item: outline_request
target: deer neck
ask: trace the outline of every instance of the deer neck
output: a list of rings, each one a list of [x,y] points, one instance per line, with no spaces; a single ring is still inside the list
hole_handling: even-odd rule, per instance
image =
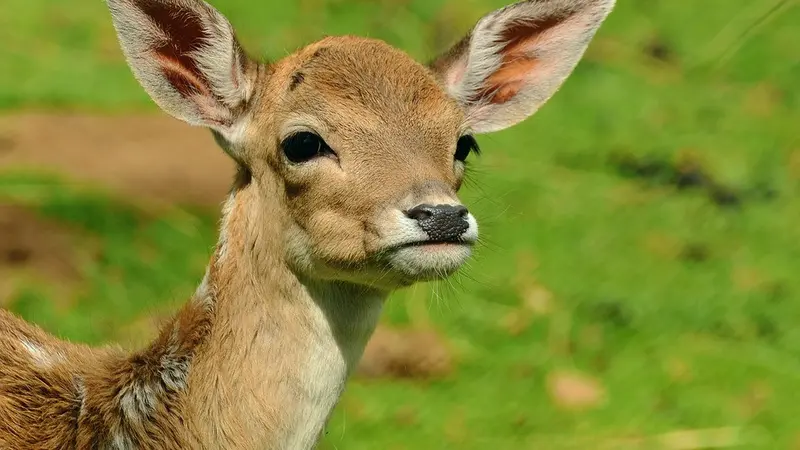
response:
[[[234,191],[226,205],[220,239],[215,256],[193,302],[209,312],[208,338],[199,346],[193,358],[187,384],[187,403],[203,441],[219,443],[226,447],[306,449],[314,446],[342,392],[349,374],[353,371],[378,320],[386,293],[351,284],[303,280],[284,261],[281,245],[280,225],[274,219],[262,218],[257,210],[249,206],[259,192],[254,185]]]

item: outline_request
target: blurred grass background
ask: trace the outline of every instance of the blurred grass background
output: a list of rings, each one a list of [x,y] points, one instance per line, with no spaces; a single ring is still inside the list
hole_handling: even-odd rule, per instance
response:
[[[404,379],[354,380],[336,412],[322,447],[326,449],[474,449],[727,448],[800,449],[800,277],[800,202],[800,83],[800,8],[795,0],[621,0],[571,79],[534,118],[510,130],[479,138],[484,155],[473,161],[471,181],[461,194],[480,220],[487,242],[464,275],[448,282],[399,291],[388,305],[385,322],[395,326],[433,326],[458,360],[446,376],[431,380]],[[42,276],[16,248],[10,231],[0,236],[0,250],[8,248],[0,273],[0,304],[62,337],[87,342],[139,342],[151,333],[150,316],[167,314],[188,297],[200,279],[216,235],[217,212],[187,207],[151,208],[59,176],[0,168],[0,204],[14,217],[31,213],[49,225],[27,229],[33,242],[61,234],[73,260],[58,275]],[[104,2],[54,2],[47,0],[4,0],[0,18],[0,109],[6,118],[29,111],[111,115],[158,114],[122,60]],[[334,0],[265,1],[217,0],[214,5],[229,17],[251,54],[275,60],[324,35],[355,34],[383,39],[426,61],[461,37],[481,15],[508,2],[497,0]]]

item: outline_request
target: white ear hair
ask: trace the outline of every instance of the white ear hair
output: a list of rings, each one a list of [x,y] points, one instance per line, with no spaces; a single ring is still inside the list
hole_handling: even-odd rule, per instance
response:
[[[471,127],[475,133],[496,131],[514,125],[530,116],[555,93],[575,68],[601,24],[612,10],[616,0],[528,0],[514,4],[491,13],[481,19],[470,33],[449,51],[433,62],[431,66],[441,79],[450,95],[458,101],[467,112]]]
[[[248,77],[247,57],[237,41],[233,28],[225,17],[202,0],[107,0],[122,49],[135,77],[153,100],[167,113],[192,125],[207,126],[227,138],[234,138],[246,103],[252,93],[253,81]]]

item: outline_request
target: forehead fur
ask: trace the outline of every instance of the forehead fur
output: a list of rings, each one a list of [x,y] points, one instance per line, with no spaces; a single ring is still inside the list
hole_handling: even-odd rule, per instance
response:
[[[309,101],[308,95],[320,96],[318,101],[344,108],[351,113],[365,113],[383,119],[413,118],[415,123],[424,123],[457,126],[463,116],[458,106],[446,93],[430,70],[403,52],[381,41],[357,37],[345,36],[326,38],[304,49],[273,74],[284,79],[279,81],[290,97],[303,97],[305,104]]]

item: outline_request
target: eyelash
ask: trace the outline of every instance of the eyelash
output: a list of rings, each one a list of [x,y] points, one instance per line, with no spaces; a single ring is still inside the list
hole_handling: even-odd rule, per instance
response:
[[[475,138],[471,135],[465,135],[460,137],[457,143],[456,150],[454,154],[454,160],[459,161],[466,164],[466,160],[470,153],[475,153],[476,155],[480,155],[480,148]]]

